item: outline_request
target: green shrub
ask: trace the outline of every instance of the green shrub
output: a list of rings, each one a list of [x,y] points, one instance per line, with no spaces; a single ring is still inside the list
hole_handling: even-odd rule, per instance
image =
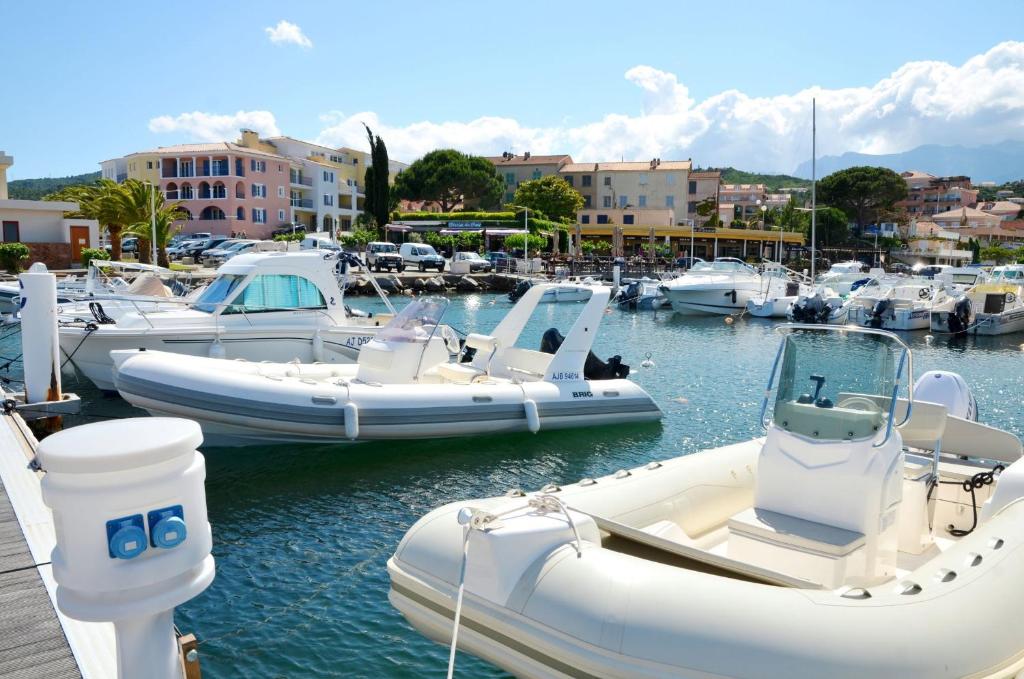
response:
[[[92,260],[109,260],[109,254],[106,250],[98,248],[83,248],[81,252],[81,258],[82,266],[87,267]]]
[[[506,249],[510,248],[515,249],[522,249],[528,252],[541,249],[546,245],[546,240],[542,237],[531,234],[513,234],[506,237],[504,241]]]
[[[377,240],[377,231],[370,229],[365,229],[357,227],[350,232],[342,233],[338,236],[338,243],[344,247],[357,247],[361,249],[365,247],[367,243]]]
[[[285,234],[279,234],[273,237],[274,241],[283,242],[300,242],[305,239],[306,235],[304,231],[297,231],[297,232]]]
[[[10,242],[8,243],[0,243],[0,267],[6,269],[8,273],[18,273],[21,269],[22,263],[30,257],[30,250],[25,244],[17,242]]]

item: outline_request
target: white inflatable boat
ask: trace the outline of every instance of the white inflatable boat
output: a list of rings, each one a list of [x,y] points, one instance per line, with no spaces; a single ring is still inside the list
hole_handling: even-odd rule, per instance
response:
[[[546,332],[540,351],[516,347],[517,340],[546,291],[546,285],[533,285],[490,335],[469,334],[462,356],[458,339],[441,322],[447,299],[421,298],[412,302],[360,350],[357,365],[262,363],[177,355],[154,351],[114,351],[116,388],[126,400],[155,414],[172,414],[200,421],[208,441],[224,446],[260,442],[317,442],[444,437],[564,428],[660,420],[661,410],[640,386],[625,378],[629,369],[615,356],[607,364],[589,353],[608,300],[609,288],[598,285],[564,339],[553,329]]]
[[[974,422],[971,395],[960,377],[951,373],[927,373],[905,399],[895,398],[908,349],[896,336],[879,330],[789,325],[768,386],[780,372],[772,417],[762,438],[527,494],[514,490],[503,497],[453,503],[429,513],[411,527],[388,564],[391,602],[415,628],[439,642],[450,643],[456,630],[458,647],[521,677],[793,677],[937,679],[947,677],[1015,677],[1024,669],[1024,627],[1016,623],[1024,602],[1024,475],[1020,441],[1011,434]]]

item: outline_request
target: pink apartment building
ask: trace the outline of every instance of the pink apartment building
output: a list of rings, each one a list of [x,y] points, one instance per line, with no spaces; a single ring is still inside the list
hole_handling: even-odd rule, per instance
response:
[[[169,201],[180,201],[192,218],[181,226],[185,233],[208,231],[215,234],[243,233],[252,238],[265,238],[276,228],[290,219],[290,166],[287,158],[227,142],[216,143],[188,144],[159,148],[154,151],[132,155],[156,157],[159,185]]]

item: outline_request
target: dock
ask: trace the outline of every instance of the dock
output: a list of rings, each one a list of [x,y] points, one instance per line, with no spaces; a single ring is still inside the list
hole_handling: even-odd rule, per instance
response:
[[[38,442],[20,415],[13,412],[0,414],[0,637],[6,641],[0,646],[0,677],[61,679],[70,678],[98,679],[116,676],[116,655],[113,624],[109,623],[85,623],[68,618],[56,610],[56,586],[50,564],[50,555],[56,541],[52,514],[42,501],[40,481],[42,474],[31,465]]]

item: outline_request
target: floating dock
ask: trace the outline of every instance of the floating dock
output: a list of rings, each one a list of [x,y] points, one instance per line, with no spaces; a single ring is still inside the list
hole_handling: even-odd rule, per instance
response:
[[[88,623],[70,619],[56,609],[56,586],[50,564],[50,556],[56,541],[52,512],[43,503],[40,483],[43,473],[35,469],[33,462],[38,442],[20,415],[5,410],[0,416],[0,569],[0,637],[6,641],[0,648],[0,676],[57,679],[80,677],[87,679],[111,678],[117,675],[114,628],[112,623]],[[9,396],[0,391],[0,397],[6,400]]]

